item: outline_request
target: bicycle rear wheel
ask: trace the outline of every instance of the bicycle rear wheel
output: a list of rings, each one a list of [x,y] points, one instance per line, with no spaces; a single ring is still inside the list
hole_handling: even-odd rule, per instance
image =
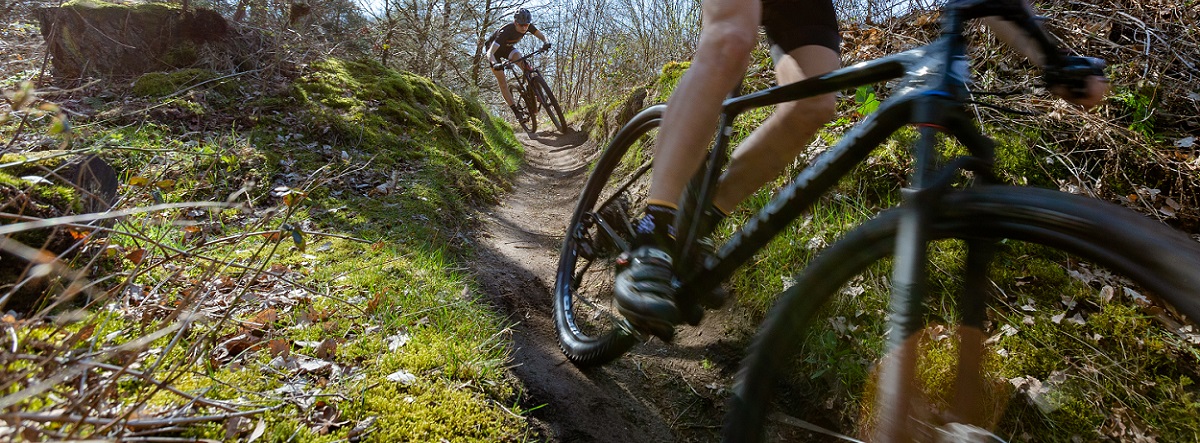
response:
[[[936,246],[957,240],[1001,239],[991,273],[997,274],[1022,265],[1029,257],[1023,248],[1044,246],[1088,261],[1076,262],[1077,269],[1090,270],[1099,265],[1092,275],[1105,276],[1104,269],[1120,277],[1099,277],[1083,290],[1110,282],[1135,293],[1146,291],[1156,295],[1167,308],[1192,319],[1200,318],[1200,244],[1184,235],[1124,208],[1101,201],[1042,189],[992,186],[951,192],[941,203],[930,227]],[[861,299],[864,281],[886,281],[894,247],[899,211],[889,211],[855,229],[812,260],[773,306],[752,344],[738,374],[723,432],[725,441],[754,441],[773,440],[808,433],[795,427],[796,420],[773,398],[785,378],[806,332],[820,322],[819,313],[836,309],[838,293]],[[911,398],[901,397],[902,401],[924,401],[929,410],[943,412],[909,415],[905,439],[924,441],[962,437],[945,434],[954,421],[943,417],[959,413],[947,405],[959,392],[936,394],[917,392]],[[1091,394],[1081,394],[1089,408],[1120,402],[1098,385],[1090,385]],[[870,435],[872,410],[867,406],[849,434]],[[1025,327],[1018,319],[1012,327],[999,307],[989,314],[996,330],[1002,322],[1010,332]],[[1001,292],[1008,297],[1022,290],[1020,281]],[[1021,404],[994,407],[998,412],[1031,407]],[[960,359],[958,372],[978,371],[978,366],[966,366]],[[1007,422],[997,419],[981,426],[986,430]],[[999,291],[1008,281],[988,280]],[[992,385],[1006,387],[1009,379]],[[866,397],[888,395],[877,391]],[[983,433],[988,442],[995,434]],[[1073,375],[1059,374],[1065,380]],[[1005,336],[1003,331],[992,338]]]
[[[549,86],[544,79],[540,75],[531,79],[531,86],[534,90],[538,99],[550,120],[561,134],[566,134],[570,129],[566,122],[561,109]]]
[[[509,85],[511,95],[517,108],[526,111],[526,119],[519,122],[523,129],[528,133],[536,132],[537,126],[536,116],[537,112],[537,103],[532,94],[528,94],[525,90],[514,84]]]
[[[554,289],[554,318],[562,352],[575,364],[583,366],[603,364],[622,355],[640,340],[634,330],[617,312],[613,304],[612,291],[615,274],[615,258],[628,249],[633,236],[633,217],[642,212],[649,187],[651,156],[653,145],[665,106],[650,107],[635,116],[617,134],[598,159],[580,196],[564,236]]]

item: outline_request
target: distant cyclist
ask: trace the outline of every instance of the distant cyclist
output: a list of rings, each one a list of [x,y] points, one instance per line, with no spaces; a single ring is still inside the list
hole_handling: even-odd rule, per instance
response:
[[[516,60],[522,57],[520,51],[516,50],[515,46],[526,34],[530,33],[544,42],[542,49],[547,49],[552,45],[549,41],[532,23],[532,16],[529,10],[521,8],[514,15],[514,23],[507,24],[492,34],[485,44],[488,48],[488,59],[492,66],[492,71],[498,82],[503,98],[516,115],[517,119],[523,121],[527,118],[522,110],[515,105],[512,95],[508,88],[501,60]],[[527,69],[527,65],[523,62],[518,63],[522,69]]]

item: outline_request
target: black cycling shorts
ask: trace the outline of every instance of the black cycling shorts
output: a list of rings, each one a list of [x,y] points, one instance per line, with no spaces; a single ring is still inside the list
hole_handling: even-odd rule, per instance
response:
[[[840,37],[836,14],[832,0],[762,0],[763,7],[761,20],[771,44],[772,55],[777,59],[781,55],[803,46],[816,45],[827,47],[840,54]]]
[[[512,46],[506,47],[501,45],[494,54],[495,58],[498,63],[501,63],[509,60],[510,53],[516,48]]]

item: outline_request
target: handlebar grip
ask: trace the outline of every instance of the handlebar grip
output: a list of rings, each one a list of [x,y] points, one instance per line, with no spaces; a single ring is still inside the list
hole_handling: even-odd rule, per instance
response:
[[[1087,78],[1093,76],[1105,76],[1106,61],[1102,59],[1091,57],[1082,57],[1070,56],[1061,58],[1061,65],[1047,66],[1044,72],[1044,79],[1048,87],[1063,85],[1074,98],[1080,98],[1086,95]]]

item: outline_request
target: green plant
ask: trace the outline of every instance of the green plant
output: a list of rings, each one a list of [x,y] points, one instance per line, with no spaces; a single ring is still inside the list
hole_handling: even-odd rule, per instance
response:
[[[1113,95],[1113,99],[1124,106],[1129,115],[1130,123],[1128,127],[1131,131],[1152,139],[1155,135],[1156,113],[1155,115],[1156,96],[1153,90],[1143,85],[1136,90],[1132,89],[1123,89]]]
[[[856,111],[861,115],[869,115],[879,108],[880,102],[877,98],[873,86],[865,85],[860,87],[856,90],[855,101],[857,105]]]

